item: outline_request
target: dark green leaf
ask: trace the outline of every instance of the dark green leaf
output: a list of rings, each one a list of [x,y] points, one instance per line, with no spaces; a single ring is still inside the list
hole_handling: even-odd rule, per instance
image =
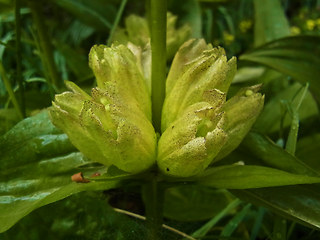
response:
[[[13,10],[14,6],[14,1],[12,0],[4,1],[6,0],[1,0],[0,3],[0,13],[2,14]]]
[[[76,76],[78,81],[85,80],[91,77],[93,77],[93,73],[89,67],[87,57],[85,57],[75,50],[68,45],[61,42],[55,44],[57,48],[61,53],[64,57],[66,61],[66,63],[71,70]]]
[[[303,184],[320,183],[320,178],[303,175],[294,174],[283,171],[277,169],[259,166],[245,165],[229,165],[227,166],[215,167],[207,170],[199,177],[198,182],[201,184],[217,188],[236,189],[260,188],[265,187],[279,186],[290,185]]]
[[[180,221],[198,221],[205,220],[217,215],[220,211],[228,205],[233,199],[232,195],[226,190],[220,189],[219,190],[202,186],[196,185],[187,185],[185,186],[180,186],[167,189],[165,195],[164,216],[168,218]]]
[[[257,133],[250,132],[244,140],[241,145],[246,153],[250,153],[256,159],[256,163],[261,163],[268,166],[278,168],[278,169],[293,173],[312,176],[318,176],[317,172],[294,156],[290,154],[266,137]]]
[[[288,102],[292,102],[295,105],[298,101],[300,94],[296,95],[300,88],[301,90],[301,85],[297,83],[294,84],[275,95],[266,103],[262,112],[258,118],[255,124],[255,128],[260,130],[258,131],[265,134],[274,132],[280,130],[281,120],[283,114],[282,107],[282,101],[284,100]],[[318,110],[317,105],[311,94],[308,91],[308,93],[303,101],[301,106],[299,110],[299,116],[300,122],[308,118],[316,115],[319,113]],[[283,128],[289,127],[291,120],[289,114],[287,114],[283,122]]]
[[[102,166],[95,166],[86,158],[72,146],[65,134],[63,134],[51,124],[47,111],[44,111],[35,116],[24,120],[19,123],[2,137],[0,139],[0,147],[2,154],[0,157],[1,166],[0,185],[0,232],[5,231],[30,212],[40,207],[67,197],[75,193],[87,190],[98,190],[114,188],[120,180],[91,181],[87,183],[80,183],[72,182],[71,177],[72,175],[81,171],[86,177],[97,171],[105,171]],[[81,167],[86,164],[87,167]]]
[[[192,236],[193,237],[197,238],[201,238],[205,236],[217,223],[231,211],[238,206],[241,202],[238,198],[230,203],[224,208],[215,216],[200,228],[193,233]]]
[[[274,219],[274,223],[272,236],[272,240],[286,240],[287,238],[287,221],[281,217],[277,216]]]
[[[11,108],[9,109],[0,109],[0,136],[3,134],[15,125],[20,119],[20,118],[15,109]]]
[[[307,164],[315,170],[320,174],[320,163],[319,159],[320,153],[320,133],[305,137],[299,140],[297,144],[296,156],[298,157]]]
[[[299,185],[295,186],[277,187],[256,189],[244,190],[232,190],[232,193],[244,200],[266,207],[285,217],[298,222],[307,226],[315,228],[320,229],[320,196],[319,185]]]
[[[265,68],[263,67],[243,67],[239,69],[238,69],[234,79],[233,79],[232,83],[239,83],[256,80],[257,79],[262,76],[265,71]]]
[[[235,231],[238,226],[243,220],[247,214],[250,209],[251,205],[252,204],[247,204],[244,208],[235,215],[227,224],[224,228],[220,235],[221,236],[227,237],[231,236],[234,231]]]
[[[180,1],[170,1],[168,5],[170,11],[170,9],[174,9],[173,13],[180,15],[179,20],[183,23],[187,23],[190,27],[191,25],[192,34],[191,32],[192,37],[197,38],[201,38],[202,36],[202,22],[201,9],[198,1],[196,0],[185,0],[182,5]]]
[[[75,15],[81,21],[95,28],[95,29],[102,30],[111,29],[113,20],[116,14],[116,8],[111,4],[107,4],[102,0],[92,0],[88,1],[84,0],[55,0],[53,2]]]
[[[255,46],[259,46],[267,42],[283,37],[288,36],[290,33],[289,25],[284,13],[283,9],[282,9],[280,0],[267,0],[269,1],[254,0],[255,14],[255,27],[254,31],[255,35]]]
[[[320,65],[320,36],[296,36],[294,37],[290,37],[284,38],[268,43],[245,54],[240,56],[240,60],[245,60],[265,65],[290,76],[303,84],[310,82],[310,89],[317,101],[320,102],[320,82],[318,78],[320,75],[320,69],[316,66]]]
[[[21,240],[21,239],[32,240],[38,240],[79,239],[83,240],[106,239],[120,239],[118,235],[122,235],[124,239],[136,240],[145,239],[146,228],[144,221],[136,219],[114,211],[108,204],[108,196],[99,191],[95,192],[83,192],[72,196],[68,198],[51,204],[36,210],[24,218],[9,230],[4,233],[0,234],[0,239]]]
[[[205,2],[218,3],[230,1],[231,0],[197,0],[200,2]]]

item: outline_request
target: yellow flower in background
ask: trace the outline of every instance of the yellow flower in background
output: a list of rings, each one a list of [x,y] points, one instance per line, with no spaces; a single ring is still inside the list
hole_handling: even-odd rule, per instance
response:
[[[252,28],[252,21],[250,20],[244,20],[240,22],[239,27],[240,31],[243,33],[245,33]]]
[[[314,30],[315,26],[316,26],[316,22],[312,19],[308,19],[306,22],[306,28],[311,31]]]
[[[319,18],[315,20],[317,27],[320,28],[320,18]]]
[[[223,36],[225,44],[228,45],[229,45],[234,42],[235,38],[235,36],[225,31],[224,33],[223,31]]]
[[[212,43],[214,47],[215,46],[219,46],[221,44],[219,39],[214,39]]]
[[[290,29],[291,34],[294,35],[299,35],[301,33],[301,29],[300,28],[296,26],[292,26]]]

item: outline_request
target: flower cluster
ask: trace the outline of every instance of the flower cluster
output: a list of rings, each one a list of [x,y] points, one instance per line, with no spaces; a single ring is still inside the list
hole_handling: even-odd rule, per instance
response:
[[[67,85],[71,91],[57,95],[50,113],[53,123],[66,132],[74,145],[93,161],[99,162],[107,166],[113,165],[126,172],[137,173],[144,171],[156,164],[163,174],[178,177],[187,177],[199,174],[212,163],[224,157],[237,147],[253,125],[263,106],[264,98],[258,91],[260,86],[249,87],[241,90],[232,98],[225,100],[228,90],[236,71],[236,59],[232,58],[228,61],[223,48],[214,48],[203,40],[189,40],[181,46],[174,59],[166,83],[166,96],[162,112],[162,133],[158,141],[151,120],[151,99],[148,81],[144,68],[149,68],[150,64],[144,65],[136,48],[119,45],[109,48],[105,46],[94,46],[89,54],[90,65],[97,79],[97,87],[92,90],[91,96],[69,81]]]

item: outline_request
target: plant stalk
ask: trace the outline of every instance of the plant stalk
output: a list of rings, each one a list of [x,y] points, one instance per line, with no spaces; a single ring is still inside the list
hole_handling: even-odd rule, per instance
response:
[[[152,240],[160,240],[161,238],[161,233],[163,214],[163,205],[164,193],[164,189],[158,185],[158,181],[156,176],[152,176],[154,177],[147,183],[143,186],[143,193],[145,201],[145,206],[147,226],[148,231],[147,234],[147,239]]]
[[[45,19],[43,15],[40,7],[41,1],[33,0],[29,0],[29,6],[31,10],[33,17],[34,22],[36,31],[38,36],[40,49],[40,54],[44,55],[43,56],[42,58],[44,62],[43,63],[44,68],[48,71],[48,76],[50,77],[49,82],[54,89],[56,89],[60,87],[62,81],[61,80],[54,59],[52,44],[47,31],[44,23]]]
[[[151,0],[150,5],[150,22],[152,60],[151,79],[152,77],[152,118],[153,124],[155,131],[161,133],[161,117],[162,107],[165,96],[166,67],[166,28],[167,0]]]
[[[21,120],[22,119],[24,118],[24,117],[19,104],[16,98],[12,88],[9,80],[7,76],[6,72],[4,68],[1,59],[0,62],[0,75],[4,83],[5,87],[12,102],[14,107],[16,110]]]
[[[16,62],[17,66],[16,71],[16,76],[19,87],[19,94],[21,110],[23,117],[26,117],[25,102],[24,88],[22,74],[22,64],[21,43],[21,17],[20,12],[21,4],[21,0],[16,0],[15,3],[15,26],[16,42],[15,40],[16,46]]]

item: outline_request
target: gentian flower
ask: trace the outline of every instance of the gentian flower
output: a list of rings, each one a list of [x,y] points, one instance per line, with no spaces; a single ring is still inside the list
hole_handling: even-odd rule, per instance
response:
[[[92,89],[91,96],[86,93],[73,83],[67,81],[67,86],[71,91],[56,95],[55,101],[50,112],[53,123],[67,133],[72,143],[90,159],[108,166],[113,165],[124,171],[131,173],[140,173],[157,164],[159,169],[163,174],[178,177],[190,177],[201,173],[211,164],[223,158],[237,147],[253,125],[263,106],[264,98],[258,91],[260,86],[249,87],[241,90],[233,97],[227,100],[227,94],[229,87],[236,72],[236,59],[232,58],[228,61],[223,48],[214,48],[203,40],[190,40],[181,46],[174,59],[166,83],[166,97],[163,106],[161,124],[162,133],[158,141],[151,119],[151,102],[149,76],[150,71],[144,69],[150,67],[150,63],[142,60],[140,48],[135,46],[131,42],[128,46],[120,45],[109,47],[101,45],[92,47],[89,57],[89,62],[97,81],[97,87]]]

